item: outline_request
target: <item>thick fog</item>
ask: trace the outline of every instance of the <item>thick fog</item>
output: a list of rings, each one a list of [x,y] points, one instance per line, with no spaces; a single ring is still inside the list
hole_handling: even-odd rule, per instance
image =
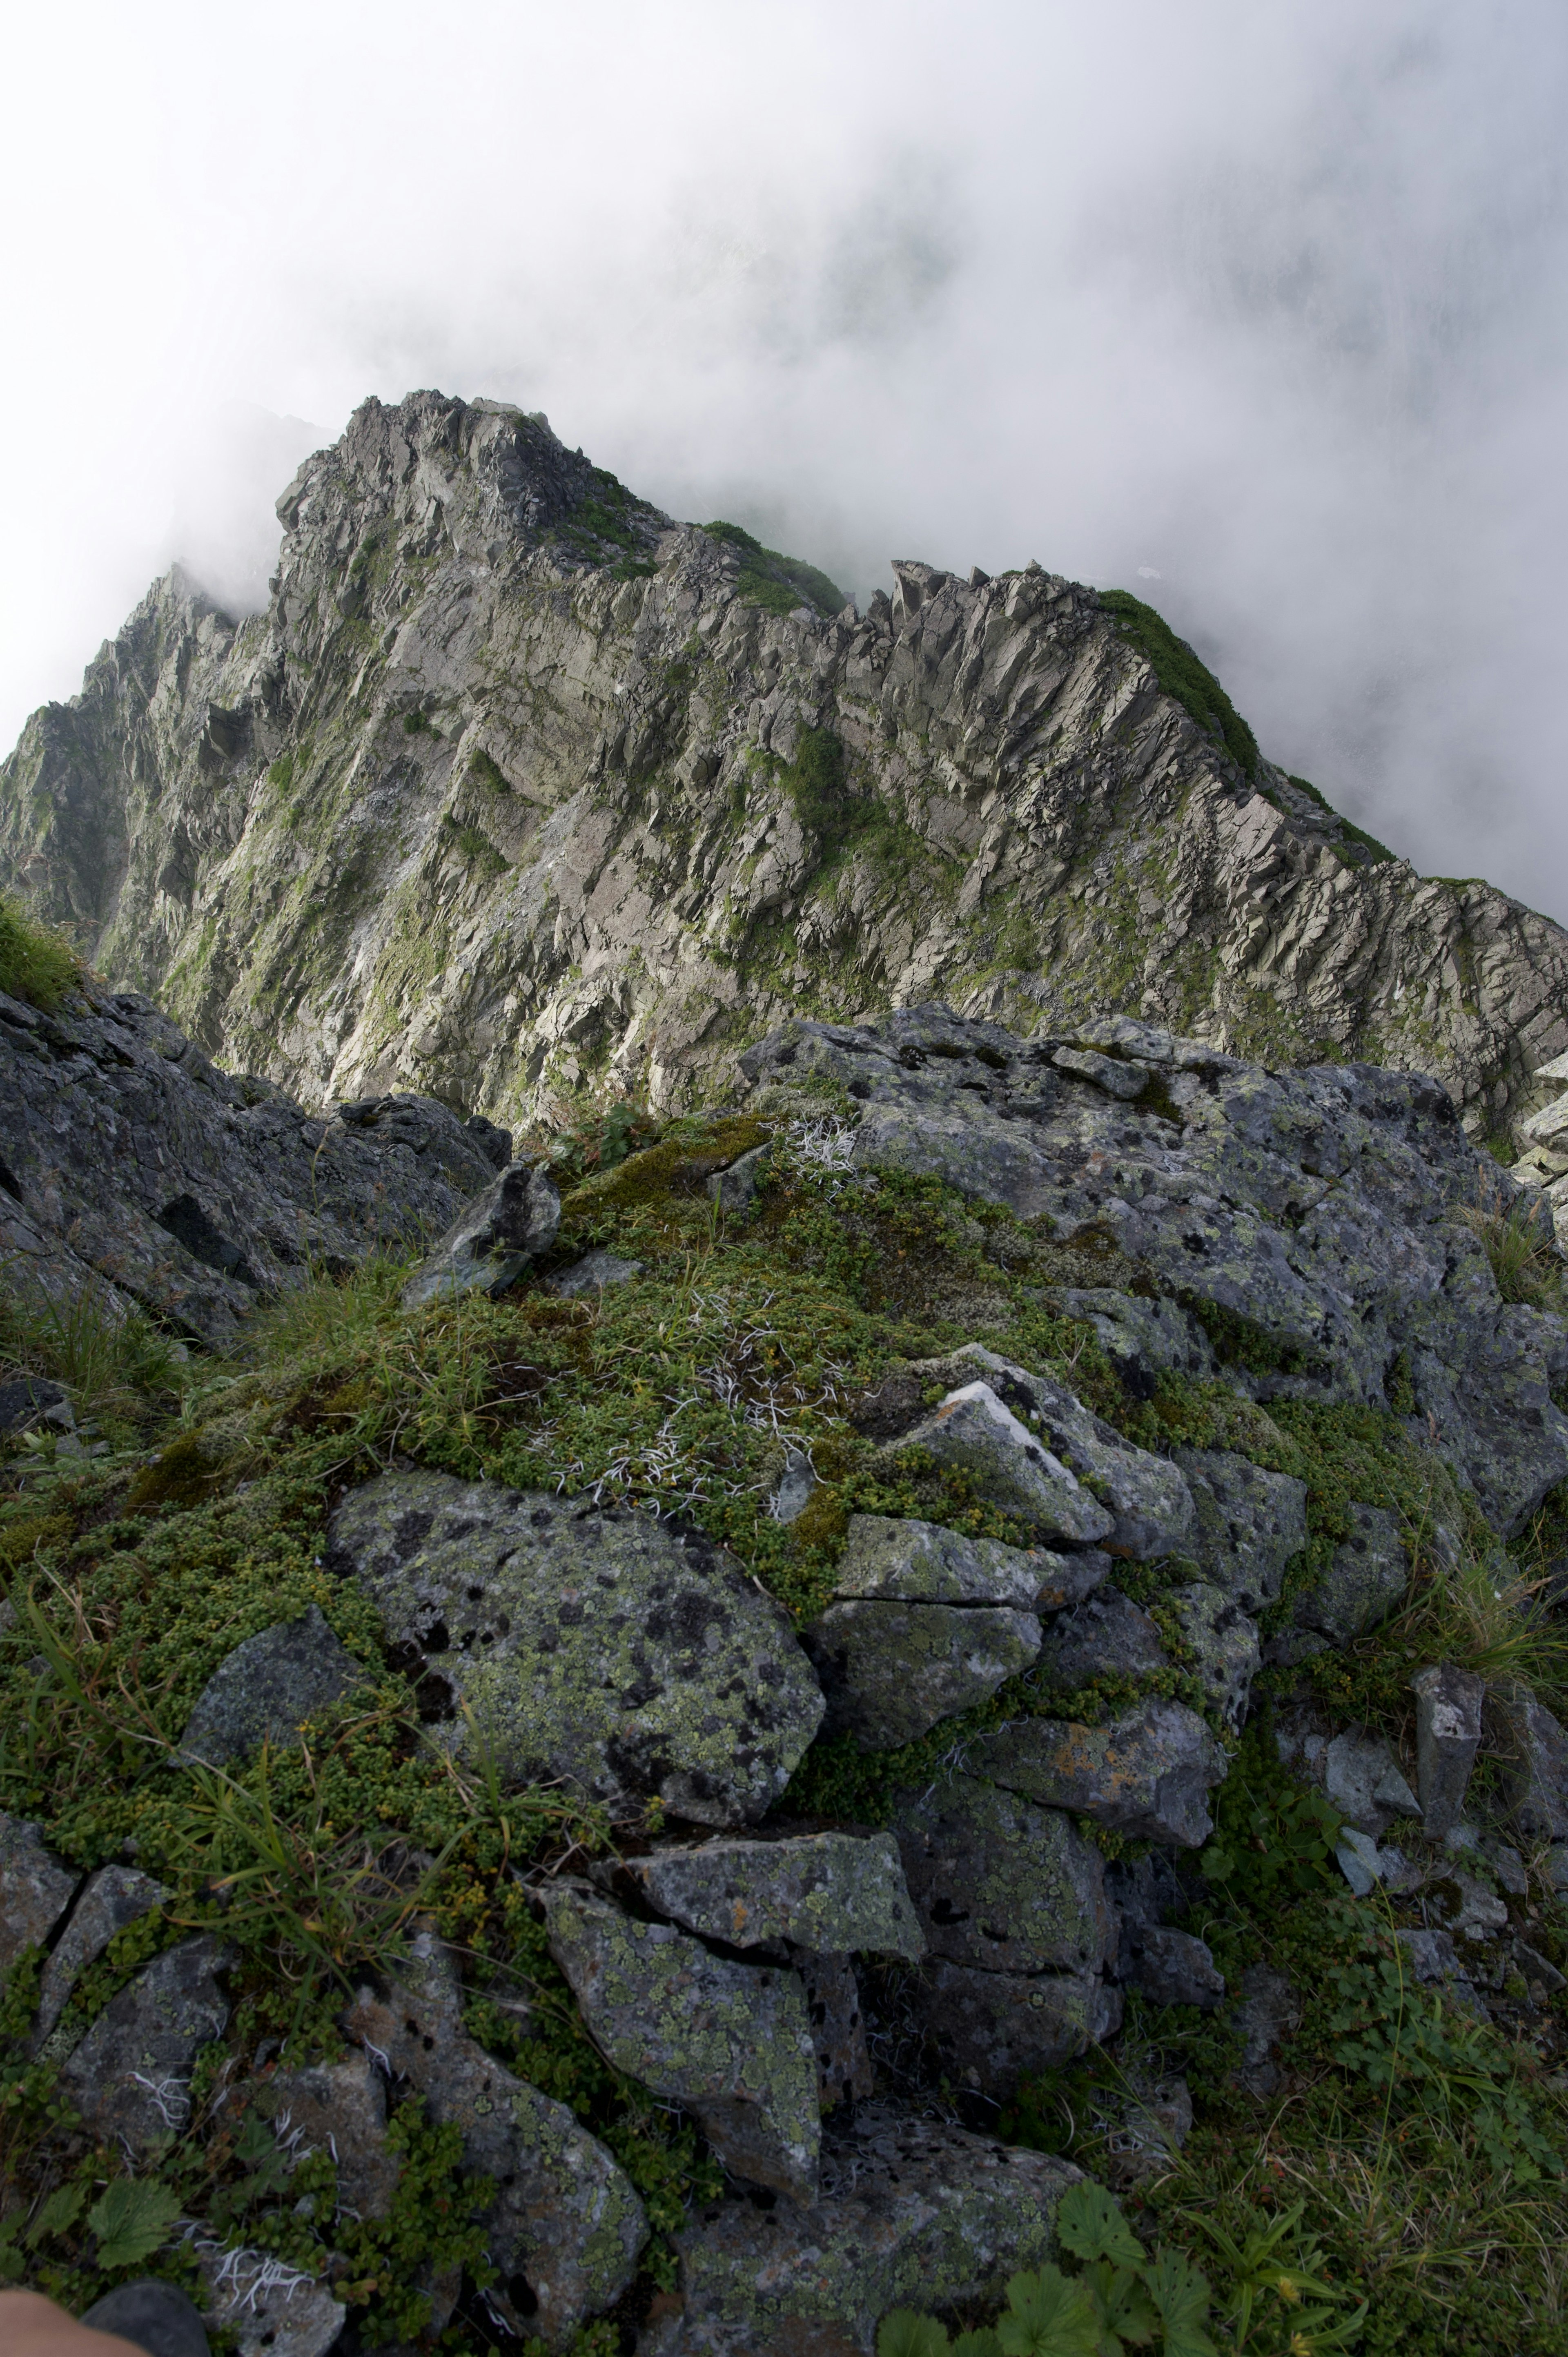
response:
[[[470,5],[70,6],[10,18],[4,176],[7,528],[0,579],[0,739],[40,700],[72,693],[85,661],[173,557],[233,605],[263,600],[278,536],[271,503],[305,451],[336,436],[358,400],[424,386],[515,399],[676,514],[737,519],[866,596],[897,554],[995,571],[1024,561],[1148,596],[1214,664],[1269,752],[1431,873],[1482,873],[1568,920],[1568,812],[1561,719],[1568,343],[1568,15],[1551,0],[997,0],[984,7],[873,0]]]

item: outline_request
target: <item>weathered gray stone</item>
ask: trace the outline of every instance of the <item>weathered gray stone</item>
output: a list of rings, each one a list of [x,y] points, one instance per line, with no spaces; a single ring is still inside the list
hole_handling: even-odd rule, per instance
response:
[[[275,1750],[297,1743],[302,1726],[371,1675],[340,1642],[314,1602],[300,1620],[274,1626],[246,1639],[227,1656],[197,1698],[182,1736],[178,1756],[187,1761],[225,1768],[266,1742]]]
[[[868,2100],[875,2091],[875,2078],[854,1964],[848,1953],[821,1952],[799,1955],[796,1964],[814,2050],[819,2108],[825,2115],[839,2104]]]
[[[652,1910],[701,1936],[744,1948],[779,1938],[808,1950],[882,1953],[917,1959],[925,1948],[897,1844],[889,1833],[860,1836],[824,1832],[768,1841],[719,1839],[695,1847],[666,1848],[624,1861]]]
[[[929,1950],[936,1957],[992,1971],[1025,1975],[1053,1972],[1091,1976],[1102,1970],[1115,1936],[1100,1854],[1060,1812],[1037,1806],[978,1777],[961,1775],[924,1793],[901,1796],[892,1824]]]
[[[872,2357],[878,2321],[893,2308],[995,2307],[1014,2272],[1041,2266],[1055,2252],[1054,2218],[1060,2194],[1082,2177],[1069,2163],[876,2104],[866,2104],[824,2131],[821,2195],[811,2209],[781,2203],[768,2211],[734,2197],[696,2214],[675,2238],[680,2266],[678,2306],[645,2330],[638,2357]]]
[[[79,2319],[82,2327],[99,2333],[114,2335],[151,2352],[151,2357],[209,2357],[209,2345],[201,2315],[184,2290],[166,2281],[150,2278],[121,2285],[92,2304]]]
[[[1116,1100],[1132,1101],[1144,1092],[1149,1076],[1145,1070],[1089,1049],[1063,1047],[1056,1049],[1051,1060],[1056,1068],[1085,1079]]]
[[[1192,1549],[1207,1577],[1224,1589],[1245,1613],[1255,1616],[1278,1598],[1285,1566],[1306,1544],[1305,1485],[1293,1477],[1268,1470],[1236,1454],[1177,1448],[1171,1454],[1187,1478],[1196,1510],[1197,1536]]]
[[[619,1257],[605,1249],[595,1249],[564,1269],[559,1270],[542,1281],[542,1289],[564,1297],[573,1297],[590,1293],[602,1293],[605,1289],[628,1281],[643,1273],[644,1265],[639,1261]]]
[[[973,1382],[951,1392],[937,1409],[889,1446],[890,1454],[913,1447],[924,1448],[940,1463],[960,1467],[973,1477],[983,1495],[1007,1512],[1038,1528],[1045,1536],[1072,1544],[1090,1544],[1109,1535],[1116,1519],[1002,1402],[986,1383]]]
[[[1318,1585],[1304,1592],[1294,1609],[1296,1628],[1319,1633],[1334,1644],[1342,1644],[1377,1626],[1402,1598],[1408,1583],[1409,1566],[1394,1516],[1385,1510],[1356,1502],[1348,1509],[1356,1526],[1355,1536],[1336,1547],[1329,1567]]]
[[[427,1928],[413,1936],[408,1962],[384,1996],[368,1986],[359,1990],[342,2025],[370,2057],[424,2095],[430,2118],[461,2131],[463,2168],[493,2179],[499,2193],[486,2222],[489,2248],[505,2280],[521,2273],[537,2306],[520,2311],[503,2287],[494,2294],[519,2338],[533,2332],[553,2349],[566,2345],[585,2319],[611,2306],[628,2284],[649,2230],[641,2203],[619,2166],[564,2105],[512,2075],[462,2030],[462,1991],[451,1955]]]
[[[1239,1728],[1246,1717],[1251,1684],[1261,1664],[1262,1653],[1258,1628],[1223,1588],[1207,1582],[1196,1582],[1170,1590],[1165,1600],[1177,1620],[1183,1640],[1193,1656],[1190,1665],[1210,1704],[1230,1727]]]
[[[1422,1805],[1409,1785],[1387,1740],[1350,1728],[1329,1741],[1324,1758],[1323,1787],[1326,1796],[1353,1826],[1378,1842],[1394,1816],[1422,1817]]]
[[[64,2062],[60,2075],[63,2089],[98,2137],[120,2139],[138,2152],[177,2136],[188,2118],[191,2075],[202,2047],[223,2034],[230,2008],[215,1977],[232,1959],[232,1952],[204,1933],[165,1951],[110,2001]]]
[[[1041,1648],[1040,1682],[1046,1689],[1063,1694],[1076,1693],[1102,1678],[1138,1678],[1169,1666],[1169,1659],[1154,1621],[1114,1587],[1106,1585],[1070,1612],[1063,1613],[1047,1630]]]
[[[206,2302],[206,2320],[216,2330],[231,2335],[237,2357],[324,2357],[341,2334],[350,2310],[334,2298],[328,2287],[278,2263],[272,2254],[239,2246],[226,2247],[207,2237],[198,2237],[195,2249]]]
[[[1129,1835],[1180,1847],[1197,1847],[1212,1831],[1205,1796],[1226,1774],[1226,1754],[1200,1718],[1180,1703],[1155,1697],[1100,1727],[1043,1718],[1017,1720],[972,1747],[971,1769],[1047,1805],[1083,1814]]]
[[[1140,1931],[1122,1964],[1121,1977],[1134,1986],[1158,2006],[1183,2005],[1213,2010],[1223,1999],[1226,1985],[1204,1940],[1173,1928],[1155,1926]]]
[[[1171,1299],[1152,1300],[1116,1292],[1109,1287],[1052,1289],[1051,1299],[1063,1315],[1089,1324],[1131,1398],[1153,1399],[1161,1373],[1172,1372],[1197,1380],[1212,1379],[1218,1367],[1208,1338],[1196,1318]],[[1172,1450],[1172,1458],[1187,1470],[1187,1452]]]
[[[1243,2040],[1243,2050],[1235,2075],[1240,2085],[1257,2097],[1266,2097],[1276,2090],[1281,2074],[1274,2057],[1301,2019],[1301,2001],[1289,1977],[1263,1963],[1246,1967],[1239,1985],[1240,2000],[1230,2018]]]
[[[1112,2035],[1122,2023],[1122,2002],[1118,1989],[1092,1976],[1047,1974],[1028,1975],[982,1969],[943,1961],[925,1967],[909,2000],[935,2050],[941,2070],[962,2085],[1001,2101],[1015,2093],[1021,2080],[1071,2060]]]
[[[414,1678],[436,1739],[461,1752],[471,1739],[464,1709],[510,1779],[547,1781],[563,1777],[589,1796],[625,1810],[657,1793],[677,1815],[716,1825],[758,1818],[779,1793],[822,1720],[822,1695],[786,1615],[760,1593],[733,1559],[692,1532],[677,1534],[642,1512],[572,1504],[437,1473],[389,1473],[348,1496],[330,1524],[331,1563],[356,1576],[378,1606],[394,1658]]]
[[[916,1739],[942,1720],[990,1697],[1005,1679],[1026,1669],[1040,1651],[1040,1622],[1034,1613],[999,1607],[866,1601],[834,1602],[800,1634],[827,1700],[826,1731],[850,1734],[864,1750],[893,1749]]]
[[[0,1975],[7,1971],[25,1949],[44,1943],[69,1905],[81,1878],[65,1867],[44,1845],[41,1827],[34,1822],[0,1814]]]
[[[781,1477],[768,1501],[772,1519],[785,1524],[794,1523],[805,1510],[820,1484],[809,1454],[803,1450],[792,1449],[787,1454]]]
[[[528,1266],[551,1248],[560,1222],[560,1198],[546,1167],[514,1161],[465,1208],[403,1287],[402,1304],[408,1311],[477,1289],[497,1297],[513,1284]]]
[[[1423,1893],[1423,1912],[1429,1911],[1456,1938],[1477,1944],[1491,1942],[1507,1929],[1509,1920],[1506,1903],[1472,1872],[1453,1865],[1429,1878]]]
[[[712,1174],[705,1182],[706,1191],[723,1214],[734,1215],[748,1209],[771,1160],[772,1146],[770,1140],[747,1151],[724,1169]]]
[[[1090,1411],[1063,1385],[1003,1360],[980,1345],[971,1343],[953,1355],[959,1366],[968,1361],[997,1395],[1111,1511],[1115,1519],[1104,1543],[1112,1555],[1141,1560],[1189,1551],[1197,1534],[1193,1501],[1183,1472],[1170,1460],[1138,1448]]]
[[[1352,1891],[1359,1897],[1367,1897],[1381,1879],[1382,1865],[1376,1843],[1369,1835],[1348,1825],[1341,1829],[1336,1844],[1337,1860]]]
[[[74,1430],[75,1415],[65,1390],[59,1384],[37,1376],[21,1375],[0,1381],[0,1435],[8,1435],[48,1426],[63,1433]]]
[[[1184,2076],[1150,2081],[1143,2072],[1133,2072],[1124,2092],[1119,2090],[1111,2099],[1119,2115],[1102,2166],[1106,2180],[1116,2191],[1132,2191],[1149,2179],[1164,2175],[1173,2167],[1192,2130],[1194,2115],[1192,2095]]]
[[[850,1516],[846,1544],[836,1568],[835,1596],[843,1598],[1014,1607],[1025,1610],[1043,1609],[1042,1594],[1054,1599],[1077,1560],[1042,1549],[1019,1549],[924,1522],[858,1513]],[[1101,1578],[1110,1569],[1110,1559],[1097,1551],[1091,1561]]]
[[[1419,1794],[1428,1838],[1442,1839],[1460,1821],[1466,1790],[1481,1738],[1485,1681],[1455,1664],[1435,1664],[1422,1670],[1411,1682],[1417,1699],[1416,1717]]]
[[[39,2049],[59,2020],[78,1978],[101,1954],[120,1931],[171,1896],[160,1883],[134,1869],[113,1864],[96,1870],[88,1879],[64,1929],[50,1953],[41,1979],[38,2008],[33,2030],[33,2046]]]
[[[571,1986],[590,2033],[606,2058],[659,2095],[688,2108],[731,2173],[804,2201],[815,2192],[820,2135],[814,2046],[799,1977],[789,1968],[733,1963],[670,1926],[630,1919],[587,1890],[557,1882],[544,1895],[551,1951]]]
[[[1503,1768],[1503,1790],[1520,1832],[1533,1841],[1557,1842],[1568,1837],[1568,1733],[1530,1690],[1505,1685],[1487,1687],[1484,1715],[1492,1748],[1498,1752]]]
[[[362,2050],[339,2061],[274,2072],[257,2090],[256,2102],[295,2166],[317,2151],[327,2149],[335,2162],[338,2205],[363,2220],[382,2220],[389,2214],[401,2168],[400,2157],[387,2146],[384,2083]]]

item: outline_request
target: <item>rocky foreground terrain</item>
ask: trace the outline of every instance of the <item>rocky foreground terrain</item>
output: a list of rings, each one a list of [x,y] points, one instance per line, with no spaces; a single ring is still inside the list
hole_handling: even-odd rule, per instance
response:
[[[819,572],[768,554],[741,531],[674,522],[514,408],[417,393],[392,409],[371,400],[284,493],[282,556],[267,612],[238,623],[171,572],[89,668],[81,696],[37,714],[0,773],[0,877],[122,986],[149,994],[210,1057],[283,1086],[309,1103],[413,1091],[516,1128],[584,1084],[633,1090],[669,1109],[727,1084],[736,1054],[794,1012],[837,1019],[935,996],[1027,1036],[1122,1012],[1269,1063],[1349,1058],[1436,1074],[1478,1135],[1536,1109],[1533,1069],[1568,1049],[1568,944],[1560,928],[1477,880],[1423,879],[1266,759],[1211,676],[1148,609],[1029,567],[992,580],[898,563],[896,591],[858,614]]]
[[[88,986],[50,1010],[0,998],[13,1376],[5,1385],[0,1864],[7,2267],[75,2302],[149,2270],[186,2283],[243,2356],[449,2347],[757,2357],[867,2353],[899,2309],[988,2330],[1011,2277],[1063,2266],[1075,2327],[1006,2346],[1087,2350],[1112,2313],[1155,2348],[1560,2349],[1568,1789],[1555,1567],[1568,1462],[1568,1323],[1509,1253],[1531,1199],[1475,1147],[1439,1082],[1337,1060],[1281,1071],[1115,1011],[1015,1030],[928,1002],[852,1025],[792,1017],[746,1047],[709,1110],[533,1146],[406,1092],[312,1115],[266,1082],[230,1077],[145,999]],[[113,1334],[154,1315],[188,1351],[131,1399],[44,1347],[85,1297]],[[1088,2173],[1124,2203],[1141,2275],[1097,2260],[1061,2203]],[[1143,721],[1173,766],[1212,759],[1152,695]]]

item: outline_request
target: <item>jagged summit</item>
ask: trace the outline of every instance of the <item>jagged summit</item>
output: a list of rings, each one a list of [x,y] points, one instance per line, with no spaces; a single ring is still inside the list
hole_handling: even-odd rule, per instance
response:
[[[629,1085],[669,1105],[721,1084],[740,1049],[790,1013],[832,1017],[935,996],[1025,1032],[1113,1011],[1151,1018],[1273,1063],[1347,1057],[1437,1072],[1481,1132],[1528,1103],[1530,1069],[1568,1047],[1568,935],[1487,885],[1421,879],[1264,759],[1209,675],[1146,608],[1030,568],[993,580],[899,561],[894,592],[858,615],[824,576],[728,526],[674,522],[519,409],[424,393],[359,409],[340,442],[307,460],[278,504],[285,535],[268,611],[237,624],[171,571],[89,668],[80,697],[36,714],[0,774],[0,876],[46,917],[69,920],[110,979],[153,993],[208,1050],[315,1100],[409,1088],[506,1121],[532,1115],[561,1090]]]

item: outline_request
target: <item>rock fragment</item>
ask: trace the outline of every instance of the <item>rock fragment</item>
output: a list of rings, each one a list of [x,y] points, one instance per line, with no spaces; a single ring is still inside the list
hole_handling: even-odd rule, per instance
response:
[[[712,1173],[705,1181],[706,1191],[722,1214],[732,1216],[748,1210],[771,1161],[772,1145],[770,1140],[748,1150],[722,1170]]]
[[[865,2100],[874,2093],[875,2079],[853,1959],[847,1953],[826,1953],[803,1954],[796,1961],[815,2054],[819,2106],[824,2115],[839,2104]]]
[[[1205,1796],[1226,1774],[1226,1754],[1200,1718],[1182,1704],[1156,1697],[1100,1727],[1043,1718],[1017,1720],[973,1746],[971,1769],[1047,1805],[1086,1815],[1129,1835],[1179,1847],[1197,1847],[1212,1830]]]
[[[1330,1739],[1324,1755],[1323,1781],[1325,1793],[1352,1826],[1378,1841],[1394,1816],[1421,1817],[1423,1807],[1409,1785],[1389,1744],[1384,1740],[1350,1728]]]
[[[1003,2101],[1015,2093],[1021,2080],[1074,2059],[1114,2033],[1122,2019],[1122,2002],[1118,1989],[1093,1976],[1067,1975],[1023,1975],[988,1970],[941,1961],[925,1968],[911,1999],[947,2074],[978,2092]]]
[[[560,1222],[560,1197],[545,1168],[515,1161],[463,1210],[405,1284],[401,1297],[404,1310],[414,1310],[440,1298],[456,1298],[472,1289],[498,1296],[516,1281],[529,1265],[549,1250]]]
[[[1066,1816],[974,1776],[960,1775],[927,1792],[903,1795],[893,1825],[926,1943],[934,1956],[985,1970],[1025,1975],[1048,1971],[1094,1976],[1105,1964],[1115,1936],[1100,1855]]]
[[[1504,1789],[1512,1815],[1521,1833],[1532,1841],[1552,1843],[1568,1838],[1568,1733],[1528,1688],[1503,1686],[1487,1689],[1485,1712],[1503,1766]]]
[[[1047,1632],[1041,1650],[1040,1684],[1056,1693],[1072,1694],[1105,1677],[1136,1679],[1169,1667],[1169,1659],[1154,1620],[1114,1586],[1099,1587],[1085,1602],[1057,1619]]]
[[[542,1290],[569,1298],[591,1293],[600,1293],[612,1286],[626,1283],[644,1273],[643,1262],[618,1257],[607,1250],[596,1249],[542,1280]]]
[[[897,1844],[890,1833],[858,1836],[831,1831],[768,1841],[718,1839],[691,1847],[667,1847],[624,1862],[652,1910],[703,1938],[744,1948],[780,1938],[805,1950],[882,1953],[917,1959],[925,1946]]]
[[[1023,1610],[1052,1609],[1064,1579],[1083,1558],[1067,1558],[1042,1548],[1019,1549],[921,1521],[857,1513],[850,1516],[846,1544],[836,1569],[836,1598],[1009,1607]],[[1102,1579],[1110,1570],[1110,1558],[1097,1552],[1092,1560],[1095,1575]],[[1042,1595],[1051,1598],[1052,1607],[1042,1606]]]
[[[1356,1502],[1348,1509],[1356,1526],[1355,1535],[1336,1548],[1328,1569],[1318,1585],[1304,1593],[1297,1603],[1294,1619],[1298,1629],[1319,1633],[1333,1645],[1343,1645],[1379,1624],[1402,1598],[1409,1578],[1408,1564],[1394,1516],[1385,1510]]]
[[[799,1977],[789,1968],[733,1963],[669,1925],[634,1921],[587,1890],[557,1883],[544,1897],[551,1951],[572,1987],[591,2036],[608,2061],[661,2096],[687,2107],[732,2173],[801,2201],[815,2192],[820,2135],[814,2046]]]
[[[546,1782],[564,1778],[577,1792],[628,1814],[657,1794],[673,1813],[706,1824],[739,1824],[760,1817],[781,1791],[822,1720],[822,1693],[788,1617],[756,1587],[736,1562],[694,1531],[676,1531],[644,1513],[571,1502],[433,1472],[387,1473],[348,1496],[331,1523],[329,1565],[357,1577],[379,1607],[394,1663],[411,1675],[435,1739],[461,1753],[480,1731],[508,1779]]]
[[[1138,1932],[1122,1967],[1122,1979],[1136,1986],[1157,2006],[1181,2005],[1213,2010],[1222,2001],[1227,1986],[1204,1940],[1174,1928],[1152,1926]]]
[[[197,1699],[182,1736],[178,1756],[188,1762],[227,1768],[266,1742],[274,1749],[295,1745],[305,1724],[367,1679],[369,1674],[338,1640],[317,1605],[312,1603],[300,1620],[266,1629],[243,1641],[220,1665]]]
[[[1410,1682],[1416,1695],[1418,1785],[1425,1834],[1433,1840],[1440,1839],[1460,1822],[1465,1796],[1481,1738],[1485,1683],[1481,1678],[1454,1664],[1441,1663],[1424,1668]]]
[[[96,2136],[119,2139],[138,2152],[177,2136],[188,2118],[190,2081],[200,2049],[223,2034],[230,2008],[215,1976],[232,1960],[232,1953],[207,1933],[177,1943],[149,1964],[98,2015],[61,2068],[61,2083]]]
[[[221,2246],[202,2237],[195,2244],[207,2304],[206,2323],[233,2336],[237,2357],[324,2357],[341,2335],[350,2311],[324,2286],[261,2250]]]
[[[50,1953],[43,1974],[32,2041],[35,2051],[41,2047],[59,2020],[78,1978],[102,1953],[120,1931],[171,1897],[163,1886],[136,1869],[113,1864],[96,1870],[88,1879],[64,1929]]]
[[[335,2162],[338,2204],[363,2220],[381,2220],[389,2215],[401,2168],[400,2157],[387,2146],[384,2082],[362,2050],[337,2061],[277,2072],[258,2090],[257,2103],[296,2166],[316,2151],[327,2149]]]
[[[1207,1582],[1195,1582],[1169,1591],[1166,1600],[1193,1654],[1192,1669],[1210,1704],[1231,1728],[1239,1728],[1246,1716],[1251,1684],[1262,1663],[1261,1644],[1257,1627],[1223,1588]]]
[[[1187,1478],[1196,1510],[1197,1536],[1193,1550],[1207,1577],[1224,1589],[1244,1612],[1255,1617],[1279,1596],[1285,1566],[1306,1545],[1305,1484],[1292,1477],[1269,1470],[1237,1454],[1177,1448],[1172,1456]]]
[[[916,1447],[925,1448],[939,1463],[957,1466],[972,1474],[983,1496],[1052,1539],[1076,1545],[1089,1545],[1109,1535],[1116,1519],[1003,1403],[987,1383],[972,1382],[950,1393],[934,1412],[888,1447],[893,1453]]]
[[[1026,1669],[1040,1650],[1040,1622],[1034,1613],[1005,1608],[868,1601],[834,1602],[800,1636],[827,1700],[826,1731],[850,1734],[864,1750],[894,1749],[915,1740],[942,1720],[989,1698],[1006,1679]]]
[[[0,1814],[0,1975],[7,1972],[25,1949],[44,1943],[69,1906],[81,1878],[45,1847],[41,1827],[34,1822]]]

